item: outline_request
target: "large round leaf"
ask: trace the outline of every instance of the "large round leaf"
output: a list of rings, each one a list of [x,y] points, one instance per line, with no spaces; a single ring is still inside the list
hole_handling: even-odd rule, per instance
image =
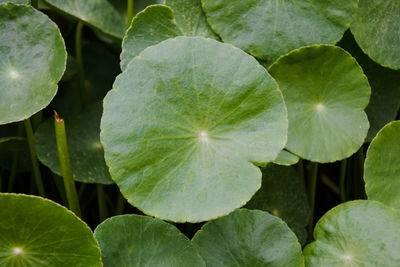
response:
[[[262,169],[263,178],[262,179],[262,187],[247,204],[246,207],[252,209],[258,209],[270,212],[270,213],[283,219],[296,234],[301,244],[305,244],[307,238],[307,234],[305,227],[309,221],[310,211],[304,187],[301,183],[300,178],[296,170],[292,167],[286,167],[272,164],[268,164],[268,166]]]
[[[269,266],[276,267],[280,266],[291,267],[304,266],[304,262],[300,246],[295,235],[282,220],[263,211],[240,209],[227,216],[217,219],[206,224],[196,233],[192,240],[198,247],[201,255],[206,262],[207,266],[244,266],[254,267]]]
[[[205,266],[204,262],[199,253],[187,237],[182,234],[176,227],[160,220],[149,217],[137,215],[123,215],[110,218],[101,223],[95,230],[95,237],[99,242],[101,249],[103,261],[105,267],[112,266],[138,266],[163,266],[167,267],[174,266]]]
[[[66,52],[63,40],[56,24],[52,22],[49,18],[42,13],[29,6],[17,5],[10,3],[0,4],[0,109],[0,124],[8,123],[22,120],[27,118],[47,106],[55,95],[57,91],[57,84],[64,72],[66,61]]]
[[[342,204],[332,209],[321,218],[315,227],[314,234],[315,241],[307,246],[304,251],[306,266],[314,267],[328,266],[347,267],[360,266],[371,267],[376,266],[395,267],[399,266],[400,258],[400,214],[392,209],[378,202],[366,200],[359,200]]]
[[[85,1],[79,0],[45,0],[45,2],[54,8],[60,11],[76,18],[84,22],[98,30],[113,37],[121,39],[124,35],[125,31],[125,25],[123,19],[116,9],[106,0],[89,0]]]
[[[225,41],[233,44],[262,60],[273,60],[294,49],[311,44],[333,44],[340,40],[344,32],[350,25],[353,13],[357,7],[358,0],[338,0],[334,1],[318,0],[293,0],[245,0],[237,1],[215,0],[201,0],[209,22],[211,26]]]
[[[0,194],[0,265],[3,266],[74,266],[102,266],[100,251],[99,247],[89,227],[71,212],[65,208],[51,201],[38,197],[24,195],[10,194]]]
[[[400,210],[400,121],[395,121],[385,126],[377,135],[373,140],[368,150],[365,164],[364,179],[366,183],[365,187],[368,199],[377,200],[399,210]]]
[[[169,6],[159,5],[153,5],[148,7],[134,18],[131,26],[128,30],[123,40],[121,58],[121,68],[126,70],[128,63],[144,49],[149,46],[157,44],[169,38],[180,36],[196,36],[216,38],[216,36],[207,24],[205,16],[201,8],[200,0],[170,0],[165,3]]]
[[[86,183],[94,183],[109,184],[113,183],[110,177],[104,158],[104,153],[103,148],[100,142],[100,122],[102,111],[102,105],[96,104],[76,115],[62,117],[65,121],[68,147],[70,155],[73,175],[74,180]],[[41,124],[35,133],[35,139],[37,154],[40,161],[51,169],[55,174],[62,175],[58,157],[54,126],[54,117]]]
[[[303,158],[317,162],[331,162],[346,158],[358,150],[363,143],[368,131],[369,125],[364,109],[368,103],[371,91],[368,82],[361,68],[349,54],[339,47],[323,45],[306,47],[294,51],[282,57],[270,67],[270,73],[277,81],[283,94],[288,111],[289,124],[287,149]]]
[[[172,221],[202,221],[224,215],[245,204],[261,185],[261,171],[251,163],[264,164],[276,158],[286,141],[287,121],[284,103],[276,83],[255,59],[235,47],[212,40],[195,37],[178,37],[147,48],[129,64],[127,69],[117,78],[113,88],[104,99],[104,111],[101,124],[101,140],[104,146],[106,159],[112,176],[129,202],[148,214]]]
[[[27,0],[0,0],[0,4],[3,3],[11,2],[17,4],[28,4],[29,1]]]
[[[395,69],[400,69],[400,20],[399,16],[400,10],[400,0],[359,0],[359,8],[355,14],[351,29],[358,43],[365,53],[369,55],[373,60],[384,66]]]
[[[394,120],[400,107],[400,70],[393,70],[383,67],[371,60],[368,56],[364,54],[355,41],[351,33],[347,32],[340,43],[341,46],[352,54],[363,69],[371,86],[371,98],[369,103],[365,110],[367,114],[370,126],[366,141],[369,142],[373,139],[379,130],[388,123]]]

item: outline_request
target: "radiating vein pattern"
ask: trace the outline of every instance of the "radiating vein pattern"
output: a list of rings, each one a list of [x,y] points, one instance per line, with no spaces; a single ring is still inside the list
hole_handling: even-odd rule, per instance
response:
[[[250,162],[265,163],[274,159],[285,144],[287,127],[286,109],[276,83],[255,59],[235,47],[212,40],[198,37],[177,37],[148,48],[132,60],[125,71],[117,78],[113,90],[105,97],[101,129],[101,139],[105,149],[105,156],[112,176],[129,202],[149,214],[165,219],[176,221],[201,221],[226,214],[247,202],[260,186],[261,172]]]

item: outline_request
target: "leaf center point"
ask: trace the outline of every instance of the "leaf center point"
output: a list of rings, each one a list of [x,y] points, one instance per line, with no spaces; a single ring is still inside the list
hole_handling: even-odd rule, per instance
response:
[[[12,79],[16,79],[20,77],[20,75],[17,71],[13,70],[10,70],[9,75]]]
[[[23,252],[22,248],[16,247],[14,249],[13,247],[13,252],[14,256],[19,256],[23,255],[24,252]]]
[[[324,110],[325,108],[325,106],[323,104],[319,103],[316,105],[316,110],[320,112]]]
[[[208,134],[207,132],[203,130],[204,131],[200,131],[199,135],[199,139],[202,141],[207,141],[208,139]]]

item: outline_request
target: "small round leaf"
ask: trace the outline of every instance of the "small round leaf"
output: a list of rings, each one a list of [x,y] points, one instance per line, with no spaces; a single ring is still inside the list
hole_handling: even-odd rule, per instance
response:
[[[333,162],[350,156],[360,148],[367,134],[369,126],[368,120],[364,110],[368,103],[371,91],[366,77],[354,58],[342,49],[334,46],[323,45],[319,46],[311,46],[298,49],[282,57],[273,64],[269,70],[278,83],[283,94],[288,111],[289,124],[287,149],[305,159],[316,162]]]
[[[369,147],[365,163],[364,173],[365,187],[368,199],[376,200],[394,208],[400,210],[400,158],[400,121],[396,121],[390,123],[383,128],[372,141]]]
[[[57,91],[57,85],[64,72],[67,58],[64,42],[56,24],[49,19],[46,15],[29,6],[7,3],[0,5],[0,109],[0,124],[4,124],[12,122],[24,120],[48,105],[55,95]]]
[[[100,121],[102,113],[102,107],[100,103],[92,106],[85,110],[80,114],[67,116],[63,117],[66,127],[68,149],[70,154],[73,177],[76,181],[87,183],[94,183],[109,184],[113,183],[104,159],[104,151],[100,141]],[[40,161],[51,169],[55,173],[62,176],[58,155],[54,126],[54,118],[52,117],[39,126],[35,133],[35,139],[37,154]]]
[[[316,225],[314,232],[315,241],[308,245],[304,250],[304,255],[307,266],[313,267],[330,266],[345,267],[360,266],[371,267],[376,266],[395,267],[399,266],[400,258],[400,213],[376,201],[364,200],[357,200],[342,204],[332,209],[323,216]]]
[[[123,215],[110,218],[101,223],[95,230],[95,237],[100,244],[104,266],[138,266],[163,266],[167,267],[172,266],[205,266],[204,262],[199,253],[187,237],[182,234],[175,226],[157,219],[149,217],[137,215]]]
[[[79,0],[45,0],[45,2],[54,8],[60,11],[76,18],[86,23],[90,26],[100,31],[113,37],[121,39],[124,35],[125,31],[125,25],[123,19],[116,9],[106,0],[89,0],[85,1]]]
[[[192,240],[198,247],[201,255],[208,266],[241,266],[246,267],[261,266],[272,266],[299,267],[304,266],[304,260],[302,254],[301,247],[297,240],[296,236],[282,220],[265,212],[257,210],[253,210],[239,209],[229,215],[207,223],[196,233]]]
[[[229,44],[224,44],[214,40],[197,37],[178,37],[147,48],[138,56],[133,59],[126,70],[116,79],[113,88],[104,99],[104,111],[101,123],[101,141],[104,145],[106,161],[110,169],[111,175],[128,201],[146,213],[164,219],[182,222],[186,221],[195,222],[207,220],[224,215],[245,204],[258,189],[261,183],[261,171],[251,163],[264,164],[276,158],[286,141],[287,122],[285,105],[276,83],[262,66],[252,57]]]
[[[65,208],[49,200],[43,198],[32,196],[16,194],[0,194],[0,266],[7,266],[102,266],[101,260],[100,249],[89,227],[71,212]]]
[[[345,31],[350,25],[353,13],[357,9],[358,0],[312,1],[308,0],[257,0],[228,1],[224,0],[201,0],[209,23],[215,32],[219,34],[224,41],[235,45],[262,60],[274,60],[280,56],[294,49],[311,44],[335,44],[342,36]]]
[[[296,170],[292,167],[288,167],[271,164],[269,164],[261,170],[263,175],[261,188],[245,206],[250,209],[257,209],[267,211],[285,221],[288,225],[296,234],[301,244],[306,243],[307,235],[305,228],[309,221],[310,211],[308,202],[304,187],[301,183],[300,178]]]
[[[373,60],[382,65],[394,69],[400,69],[400,20],[399,18],[400,0],[359,0],[359,6],[351,26],[351,30],[353,33],[357,42],[366,54],[370,56]]]

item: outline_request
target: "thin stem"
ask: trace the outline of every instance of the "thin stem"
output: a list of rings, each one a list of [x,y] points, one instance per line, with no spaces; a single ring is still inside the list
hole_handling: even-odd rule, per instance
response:
[[[297,168],[300,178],[300,180],[303,186],[303,188],[307,188],[305,187],[305,183],[304,166],[304,162],[301,158],[297,164]]]
[[[62,174],[69,208],[78,216],[81,217],[81,213],[78,196],[76,189],[75,183],[73,179],[72,171],[68,149],[67,142],[64,120],[59,118],[58,114],[54,111],[55,115],[54,116],[55,120],[54,120],[56,140],[59,160]]]
[[[347,160],[348,159],[345,159],[341,161],[340,172],[340,180],[339,184],[340,188],[340,200],[342,203],[346,201],[345,181],[346,176]]]
[[[308,227],[308,236],[311,241],[312,238],[314,220],[315,202],[316,187],[317,181],[318,168],[318,164],[316,163],[310,162],[310,171],[308,177],[308,192],[310,208],[310,219]]]
[[[31,6],[37,9],[38,9],[38,0],[31,0],[30,2]]]
[[[126,22],[126,26],[129,27],[130,27],[132,19],[133,19],[134,11],[134,0],[127,0],[127,9]]]
[[[43,184],[39,166],[39,163],[37,158],[36,149],[34,141],[34,137],[33,133],[32,126],[30,119],[29,118],[25,120],[24,121],[25,127],[28,144],[29,146],[31,161],[33,173],[38,191],[39,195],[43,197],[46,197],[45,190]]]
[[[355,168],[354,169],[355,173],[357,169],[358,173],[354,175],[353,182],[354,182],[355,190],[355,198],[358,199],[366,199],[365,186],[363,177],[364,173],[364,162],[365,160],[363,146],[357,151],[355,159],[357,168]]]
[[[123,194],[118,194],[117,204],[116,206],[115,215],[119,215],[123,214],[125,203],[126,202],[123,196],[121,195]]]
[[[99,212],[99,216],[100,222],[104,221],[107,217],[107,209],[105,199],[104,186],[100,184],[97,184],[98,205]]]
[[[85,81],[85,75],[83,62],[82,51],[82,34],[83,26],[84,26],[83,22],[79,21],[76,28],[75,37],[75,54],[78,66],[79,81],[80,83],[79,94],[82,107],[86,106],[87,102],[86,96]]]
[[[10,172],[9,180],[7,190],[7,192],[12,192],[14,187],[17,170],[20,156],[20,154],[18,151],[14,151],[16,152],[13,152],[11,169]],[[18,124],[17,136],[22,136],[23,134],[23,124],[21,123]]]

